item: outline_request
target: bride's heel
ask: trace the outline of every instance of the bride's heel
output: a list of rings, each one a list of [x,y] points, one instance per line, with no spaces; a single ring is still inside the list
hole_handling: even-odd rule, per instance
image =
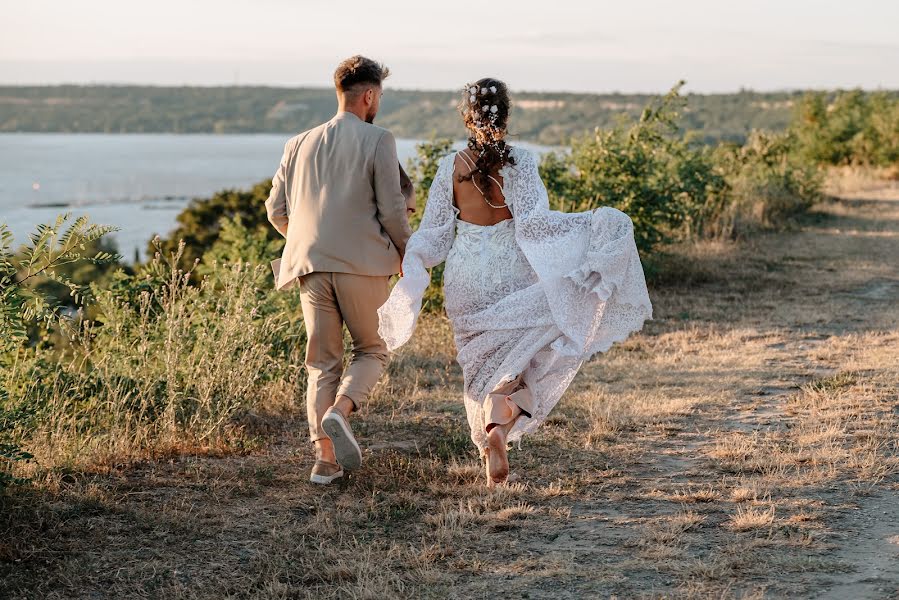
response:
[[[524,381],[524,373],[520,373],[515,379],[501,383],[494,391],[488,394],[485,400],[484,408],[487,436],[487,441],[482,453],[485,463],[488,487],[492,487],[497,483],[508,481],[510,472],[507,449],[507,437],[517,419],[523,414],[530,418],[534,409],[534,402],[530,391]]]
[[[498,426],[493,428],[487,437],[487,442],[483,451],[488,487],[492,489],[496,484],[505,482],[509,475],[509,467],[505,436],[501,434],[505,432]]]

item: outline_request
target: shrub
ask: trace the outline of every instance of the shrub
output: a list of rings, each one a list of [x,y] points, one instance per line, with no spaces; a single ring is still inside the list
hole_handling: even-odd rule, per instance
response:
[[[6,224],[0,224],[0,357],[7,356],[28,340],[27,330],[29,324],[42,324],[47,327],[66,323],[61,318],[62,299],[49,293],[46,288],[37,287],[31,284],[41,279],[53,282],[66,291],[75,304],[79,304],[87,292],[86,286],[73,281],[65,271],[67,267],[81,263],[101,265],[117,261],[121,257],[101,249],[92,256],[83,256],[88,246],[116,228],[91,224],[86,217],[80,217],[63,229],[70,219],[70,213],[58,217],[54,224],[40,224],[30,238],[30,243],[14,255],[11,246],[13,237]]]
[[[877,166],[886,167],[899,164],[899,98],[892,94],[884,92],[866,93],[860,90],[838,92],[831,100],[829,95],[823,92],[811,92],[806,94],[797,105],[790,132],[795,136],[797,151],[801,157],[816,164],[843,166]]]
[[[65,324],[67,337],[55,344],[29,343],[18,325],[9,329],[17,338],[2,355],[5,363],[0,375],[0,460],[31,456],[50,466],[86,457],[113,456],[118,459],[192,444],[213,448],[235,438],[230,434],[240,429],[237,418],[250,409],[271,403],[285,405],[294,399],[305,338],[295,295],[273,291],[269,266],[249,264],[238,255],[265,246],[264,237],[246,234],[238,220],[222,223],[223,234],[202,264],[204,274],[196,285],[190,283],[192,272],[181,268],[183,243],[175,253],[159,252],[133,275],[119,269],[107,283],[95,282],[82,295],[91,298],[95,318],[69,322],[59,313],[49,319]],[[3,315],[19,315],[6,301]],[[8,278],[4,279],[4,295],[9,296]]]
[[[272,277],[267,265],[254,265],[240,260],[223,264],[212,259],[198,285],[190,284],[191,272],[180,269],[180,250],[165,256],[161,252],[134,277],[121,276],[116,290],[95,289],[98,319],[85,325],[73,345],[72,359],[59,367],[68,377],[68,390],[51,385],[48,402],[54,406],[44,429],[48,432],[84,431],[92,446],[122,455],[177,443],[212,444],[223,441],[235,416],[286,391],[281,387],[285,381],[293,381],[297,354],[304,348],[304,329],[292,326],[288,315],[267,306],[282,295],[261,286]]]
[[[0,488],[20,480],[9,473],[13,462],[29,460],[33,456],[20,447],[23,432],[31,429],[41,413],[35,398],[19,397],[23,384],[14,378],[20,364],[28,362],[41,346],[40,339],[54,328],[72,331],[70,320],[62,310],[62,300],[32,282],[43,280],[54,282],[58,288],[66,289],[74,303],[80,303],[87,294],[86,287],[73,281],[65,271],[83,264],[102,265],[117,261],[117,255],[100,250],[92,255],[84,256],[84,251],[116,228],[91,224],[82,216],[69,224],[70,214],[59,216],[53,224],[41,224],[30,237],[30,242],[17,254],[12,251],[12,235],[5,223],[0,225]]]
[[[821,199],[822,174],[814,165],[799,157],[795,151],[795,140],[792,134],[766,134],[755,131],[743,146],[723,145],[716,149],[716,162],[720,164],[726,174],[730,190],[726,209],[721,213],[715,227],[719,232],[728,234],[745,232],[749,229],[763,227],[781,227],[792,218],[808,210],[813,204]]]
[[[177,217],[178,225],[168,236],[160,239],[159,246],[164,253],[169,254],[179,252],[180,256],[178,267],[188,270],[212,247],[220,235],[222,220],[239,218],[242,224],[247,230],[260,232],[272,242],[283,242],[281,235],[269,224],[264,204],[271,189],[271,179],[254,185],[250,190],[224,190],[216,193],[210,197],[194,199]],[[146,254],[151,257],[160,249],[150,241]],[[193,283],[199,282],[200,272],[191,271]],[[184,248],[179,251],[179,244],[184,242]]]
[[[646,107],[638,121],[630,125],[622,123],[610,130],[597,130],[591,135],[573,140],[570,152],[552,153],[545,156],[541,164],[541,175],[548,189],[551,206],[559,210],[578,211],[593,209],[603,205],[614,207],[628,214],[634,222],[635,238],[639,249],[645,253],[676,237],[701,234],[721,211],[725,202],[726,183],[722,173],[717,169],[707,148],[694,145],[678,133],[678,109],[684,104],[679,92],[682,83],[676,86],[665,96]]]

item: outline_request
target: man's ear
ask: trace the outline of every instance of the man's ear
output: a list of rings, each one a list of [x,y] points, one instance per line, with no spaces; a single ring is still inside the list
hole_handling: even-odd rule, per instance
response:
[[[374,88],[369,87],[366,91],[365,94],[365,101],[367,105],[372,105],[374,102]]]

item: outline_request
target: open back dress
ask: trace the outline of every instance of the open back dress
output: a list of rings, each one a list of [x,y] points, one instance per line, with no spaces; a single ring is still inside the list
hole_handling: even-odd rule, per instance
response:
[[[478,225],[461,220],[453,199],[454,153],[441,159],[419,227],[408,242],[403,261],[403,276],[394,287],[387,302],[379,309],[379,333],[392,351],[406,342],[412,335],[430,279],[427,269],[446,261],[444,276],[445,311],[451,323],[464,382],[463,398],[473,441],[482,451],[486,442],[484,403],[491,391],[521,375],[533,398],[533,410],[518,419],[507,438],[513,442],[542,423],[563,394],[585,360],[640,329],[652,310],[629,216],[609,206],[573,214],[551,210],[534,154],[517,146],[510,151],[515,163],[501,167],[503,197],[513,217],[492,225]]]

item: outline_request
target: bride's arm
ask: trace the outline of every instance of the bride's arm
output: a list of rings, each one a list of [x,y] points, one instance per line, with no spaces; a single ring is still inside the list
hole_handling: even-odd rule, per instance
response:
[[[392,351],[406,342],[412,334],[420,312],[423,295],[430,282],[430,276],[427,269],[444,262],[453,244],[455,216],[457,211],[453,205],[453,192],[452,177],[453,155],[442,159],[429,192],[428,198],[420,226],[408,240],[402,266],[403,275],[391,292],[389,299],[378,311],[380,321],[379,333]]]
[[[539,173],[538,160],[532,152],[518,147],[515,154],[516,164],[510,168],[514,170],[514,174],[510,182],[510,195],[512,199],[510,210],[517,221],[524,221],[538,212],[549,211],[548,193]]]
[[[442,158],[428,193],[428,197],[420,225],[413,235],[407,247],[407,258],[403,260],[404,272],[409,273],[407,268],[417,268],[419,260],[425,268],[431,268],[443,262],[451,249],[455,234],[454,223],[458,211],[453,204],[453,190],[452,177],[453,155]]]
[[[591,222],[593,210],[577,213],[568,213],[550,209],[547,190],[539,172],[539,162],[536,156],[529,151],[517,147],[515,156],[516,161],[509,179],[509,195],[507,201],[516,223],[516,236],[520,243],[546,243],[553,240],[564,245],[564,236]]]

